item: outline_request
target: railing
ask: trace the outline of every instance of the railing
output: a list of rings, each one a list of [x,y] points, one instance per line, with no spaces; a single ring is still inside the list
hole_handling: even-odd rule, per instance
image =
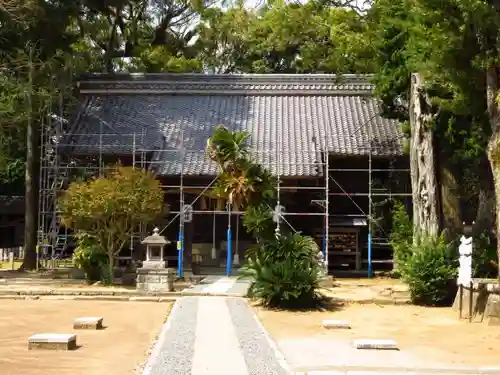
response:
[[[17,247],[1,248],[0,249],[0,261],[9,261],[10,259],[10,255],[12,252],[13,256],[13,259],[23,259],[24,257],[24,247],[20,246]]]

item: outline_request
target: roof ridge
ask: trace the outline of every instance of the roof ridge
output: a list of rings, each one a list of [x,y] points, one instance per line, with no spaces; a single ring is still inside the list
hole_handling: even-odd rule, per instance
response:
[[[228,73],[224,74],[218,73],[214,74],[198,73],[108,73],[88,72],[80,75],[78,81],[95,80],[109,80],[113,81],[120,80],[157,80],[160,78],[171,80],[191,78],[199,80],[211,80],[240,79],[250,80],[261,79],[275,79],[285,81],[292,79],[308,80],[321,78],[330,80],[334,79],[339,80],[349,80],[363,81],[367,82],[373,78],[375,74],[356,74],[348,73],[344,74],[336,73],[250,73]]]
[[[106,74],[93,73],[82,76],[78,83],[81,94],[175,94],[179,93],[188,94],[236,94],[285,95],[289,94],[300,95],[371,95],[374,87],[371,81],[374,75],[348,74],[343,75],[335,74],[211,74],[189,73],[166,73],[126,74],[122,73]]]

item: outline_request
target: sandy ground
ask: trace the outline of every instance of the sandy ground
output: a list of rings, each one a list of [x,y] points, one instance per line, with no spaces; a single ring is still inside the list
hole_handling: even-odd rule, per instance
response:
[[[423,364],[434,363],[467,366],[500,366],[500,326],[489,326],[485,324],[458,321],[456,313],[449,308],[428,308],[413,306],[393,306],[347,304],[333,311],[325,312],[295,312],[271,311],[256,307],[256,312],[263,324],[278,343],[287,343],[287,347],[292,347],[291,353],[299,355],[301,350],[309,350],[314,351],[313,347],[308,347],[300,343],[307,339],[316,343],[335,343],[347,355],[349,351],[344,348],[343,342],[350,342],[354,339],[393,339],[399,344],[400,350],[396,357],[387,357],[387,362],[397,362],[399,358],[403,364],[409,358]],[[328,330],[322,327],[323,319],[348,320],[353,328],[349,330]],[[384,362],[378,350],[376,361]],[[323,360],[318,357],[317,362],[309,365],[317,365]],[[334,357],[335,350],[331,350],[329,356]],[[355,355],[360,356],[365,355],[358,350]],[[314,362],[311,356],[311,360],[305,360],[301,362]],[[356,362],[355,358],[350,362]]]
[[[164,303],[132,302],[82,301],[0,300],[0,375],[97,375],[108,374],[113,375],[132,374],[135,368],[146,359],[148,350],[162,326],[170,309],[170,304]],[[84,330],[76,330],[78,349],[74,351],[28,350],[28,337],[36,333],[73,333],[72,320],[80,316],[103,316],[106,329],[98,331]]]

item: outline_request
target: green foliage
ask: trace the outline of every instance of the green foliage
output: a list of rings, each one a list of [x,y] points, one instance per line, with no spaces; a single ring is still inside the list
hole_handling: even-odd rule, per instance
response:
[[[452,244],[448,243],[442,235],[436,238],[428,237],[420,239],[417,244],[412,246],[412,254],[407,259],[405,263],[400,265],[400,270],[403,280],[408,284],[412,300],[415,304],[430,305],[446,305],[451,303],[456,290],[457,258]]]
[[[317,260],[319,250],[317,245],[312,238],[296,234],[283,234],[274,241],[269,241],[257,248],[252,249],[247,255],[247,261],[242,270],[242,277],[251,277],[254,281],[251,286],[249,293],[252,297],[259,299],[265,306],[290,308],[295,307],[314,307],[322,297],[318,294],[320,270]]]
[[[219,167],[219,176],[214,188],[214,193],[218,196],[225,199],[231,200],[234,208],[239,209],[267,202],[274,197],[276,180],[267,170],[260,165],[252,162],[249,157],[248,144],[249,133],[243,132],[233,132],[223,126],[218,126],[214,131],[212,136],[207,140],[207,153],[210,159],[217,163]]]
[[[492,278],[498,276],[498,267],[497,260],[496,245],[492,238],[491,234],[487,232],[483,232],[478,236],[474,238],[473,247],[473,257],[472,261],[473,271],[473,276],[477,278]]]
[[[257,241],[257,242],[261,242],[266,239],[272,237],[274,233],[275,224],[272,220],[272,212],[266,203],[248,207],[243,217],[243,223],[248,232],[253,234]]]
[[[108,254],[109,276],[112,281],[114,262],[115,257],[123,247],[140,223],[151,223],[163,210],[163,192],[158,181],[154,178],[153,174],[138,168],[118,166],[107,171],[104,176],[86,181],[72,183],[58,202],[62,215],[62,222],[66,227],[71,228],[78,233],[85,233],[92,237],[101,252]]]
[[[106,277],[107,272],[102,272],[108,268],[108,258],[106,253],[101,250],[94,238],[84,233],[80,233],[77,237],[77,246],[72,257],[73,265],[84,272],[85,278],[89,283],[101,280],[105,282],[110,280]]]
[[[373,71],[373,55],[367,35],[367,25],[364,19],[352,10],[340,7],[322,6],[314,2],[309,2],[304,4],[277,2],[268,2],[262,7],[249,9],[246,5],[238,4],[226,10],[214,8],[207,9],[202,15],[202,21],[198,28],[200,37],[197,44],[202,57],[206,62],[209,69],[219,73],[230,72],[261,73],[367,73]]]
[[[412,254],[413,236],[413,225],[405,206],[400,201],[395,201],[393,206],[392,221],[392,229],[390,237],[390,243],[393,249],[393,259],[398,268],[406,263]]]
[[[245,265],[242,269],[242,277],[251,277],[253,281],[248,294],[258,299],[268,306],[293,307],[311,306],[317,303],[319,296],[317,292],[319,285],[320,265],[318,261],[319,248],[312,238],[297,234],[285,233],[275,237],[270,205],[275,195],[276,179],[266,168],[250,160],[247,141],[249,134],[241,132],[233,132],[219,125],[207,143],[207,154],[219,167],[218,183],[213,193],[227,200],[230,196],[234,207],[245,209],[244,226],[252,233],[259,245],[247,250]]]

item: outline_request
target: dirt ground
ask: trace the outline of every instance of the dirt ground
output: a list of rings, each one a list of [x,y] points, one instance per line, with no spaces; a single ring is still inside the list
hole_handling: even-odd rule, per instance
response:
[[[132,374],[137,366],[146,359],[148,350],[154,340],[167,316],[171,306],[167,303],[91,301],[0,300],[0,374],[5,375],[73,375]],[[72,322],[74,318],[83,316],[103,316],[105,329],[97,331],[87,330],[76,330],[78,349],[74,351],[28,350],[28,337],[36,333],[73,333]]]
[[[397,342],[402,352],[410,353],[414,357],[430,362],[437,362],[463,366],[500,366],[500,326],[490,326],[478,323],[469,324],[467,320],[459,321],[456,313],[450,308],[429,308],[414,306],[406,306],[346,304],[333,311],[296,312],[270,311],[256,306],[256,313],[275,340],[303,339],[307,338],[344,340],[349,341],[356,339],[391,339]],[[323,319],[346,320],[351,324],[352,329],[328,330],[322,327]]]

